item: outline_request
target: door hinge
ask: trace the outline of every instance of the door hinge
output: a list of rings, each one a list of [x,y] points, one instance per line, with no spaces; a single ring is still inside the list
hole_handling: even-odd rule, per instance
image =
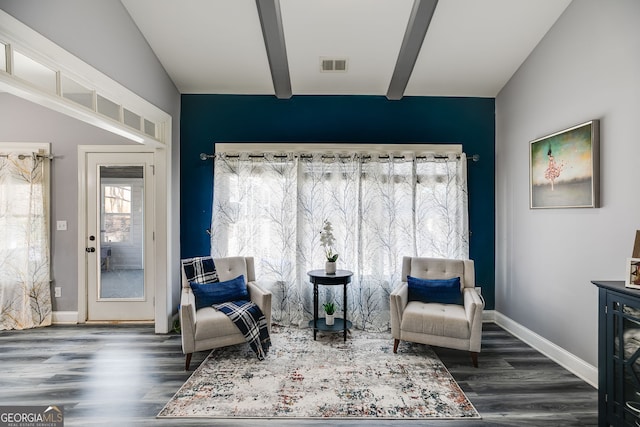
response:
[[[607,395],[605,392],[604,397],[605,402],[608,402],[608,393]]]
[[[609,313],[608,312],[608,307],[609,306],[605,305],[604,310],[605,314]]]
[[[153,231],[152,234],[152,241],[155,241],[155,231]]]
[[[152,175],[155,175],[155,165],[150,165],[152,171]]]

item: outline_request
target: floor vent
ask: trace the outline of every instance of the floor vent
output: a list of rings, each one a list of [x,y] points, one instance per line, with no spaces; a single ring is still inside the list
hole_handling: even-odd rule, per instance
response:
[[[347,62],[348,62],[346,58],[332,58],[320,57],[320,72],[347,72]]]

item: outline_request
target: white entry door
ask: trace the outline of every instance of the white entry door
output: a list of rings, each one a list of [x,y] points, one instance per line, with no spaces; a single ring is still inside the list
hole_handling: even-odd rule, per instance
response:
[[[153,153],[87,153],[87,196],[85,250],[87,281],[87,321],[141,321],[154,319],[154,246]]]

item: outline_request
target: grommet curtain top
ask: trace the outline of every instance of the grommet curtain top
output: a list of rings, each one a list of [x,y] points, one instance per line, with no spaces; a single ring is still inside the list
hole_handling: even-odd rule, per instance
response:
[[[285,143],[214,143],[214,153],[200,153],[201,160],[207,160],[213,158],[218,154],[227,158],[238,157],[244,159],[267,156],[274,159],[294,158],[306,159],[310,158],[339,159],[353,159],[357,158],[366,161],[374,158],[380,160],[386,159],[394,161],[421,159],[432,161],[439,160],[456,160],[462,153],[462,146],[458,144],[327,144],[309,143],[303,144]],[[468,158],[474,162],[479,160],[479,155],[475,154]]]

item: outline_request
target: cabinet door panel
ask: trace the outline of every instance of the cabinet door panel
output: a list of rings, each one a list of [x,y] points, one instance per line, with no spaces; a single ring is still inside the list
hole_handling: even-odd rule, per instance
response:
[[[611,351],[612,384],[610,383],[608,392],[613,398],[612,415],[622,421],[622,425],[640,425],[640,307],[637,300],[614,293],[610,293],[607,304],[609,316],[608,317],[609,329],[612,333],[609,343],[612,344]]]

